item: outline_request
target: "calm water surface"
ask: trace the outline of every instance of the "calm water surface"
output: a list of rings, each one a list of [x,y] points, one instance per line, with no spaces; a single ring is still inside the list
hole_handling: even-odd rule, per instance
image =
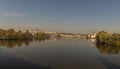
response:
[[[59,40],[49,40],[38,42],[40,41],[0,41],[0,69],[36,69],[120,69],[120,56],[119,51],[112,49],[112,51],[104,48],[98,47],[94,45],[94,42],[83,39],[61,39]]]

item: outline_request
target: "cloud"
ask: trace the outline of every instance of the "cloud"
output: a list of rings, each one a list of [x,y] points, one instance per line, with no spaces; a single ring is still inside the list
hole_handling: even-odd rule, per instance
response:
[[[25,14],[21,13],[6,13],[2,14],[2,16],[27,16]]]

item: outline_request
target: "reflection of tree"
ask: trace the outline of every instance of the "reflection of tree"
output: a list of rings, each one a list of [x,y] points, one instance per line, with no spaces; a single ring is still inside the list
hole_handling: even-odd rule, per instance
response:
[[[9,48],[13,48],[13,47],[25,45],[25,46],[29,46],[29,44],[35,41],[37,42],[41,42],[43,40],[0,40],[0,46],[5,46]]]
[[[114,54],[118,54],[120,51],[120,46],[107,45],[98,44],[98,42],[96,45],[97,49],[101,52],[99,53],[106,54],[111,54],[109,55]]]
[[[118,54],[120,51],[120,34],[119,33],[115,33],[111,34],[107,32],[103,31],[99,32],[98,31],[96,38],[97,42],[96,40],[96,46],[97,44],[96,48],[97,47],[101,53],[112,54]]]

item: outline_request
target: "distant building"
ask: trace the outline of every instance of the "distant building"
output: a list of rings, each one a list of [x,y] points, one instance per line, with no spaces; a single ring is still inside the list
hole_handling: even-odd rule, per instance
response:
[[[87,35],[87,39],[95,39],[96,37],[96,33],[94,33],[91,35],[92,34]]]
[[[90,37],[91,39],[95,39],[96,37],[96,33],[93,33]]]
[[[44,33],[49,34],[57,34],[57,32],[52,32],[44,31]]]
[[[60,33],[60,37],[69,38],[80,38],[82,36],[80,34],[76,34],[68,33]]]

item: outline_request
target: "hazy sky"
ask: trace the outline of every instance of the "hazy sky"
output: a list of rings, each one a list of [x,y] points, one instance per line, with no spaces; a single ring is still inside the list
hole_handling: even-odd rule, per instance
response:
[[[120,0],[0,0],[0,28],[5,28],[26,29],[39,29],[51,31],[65,32],[69,32],[88,33],[96,31],[105,30],[111,32],[120,32]]]

